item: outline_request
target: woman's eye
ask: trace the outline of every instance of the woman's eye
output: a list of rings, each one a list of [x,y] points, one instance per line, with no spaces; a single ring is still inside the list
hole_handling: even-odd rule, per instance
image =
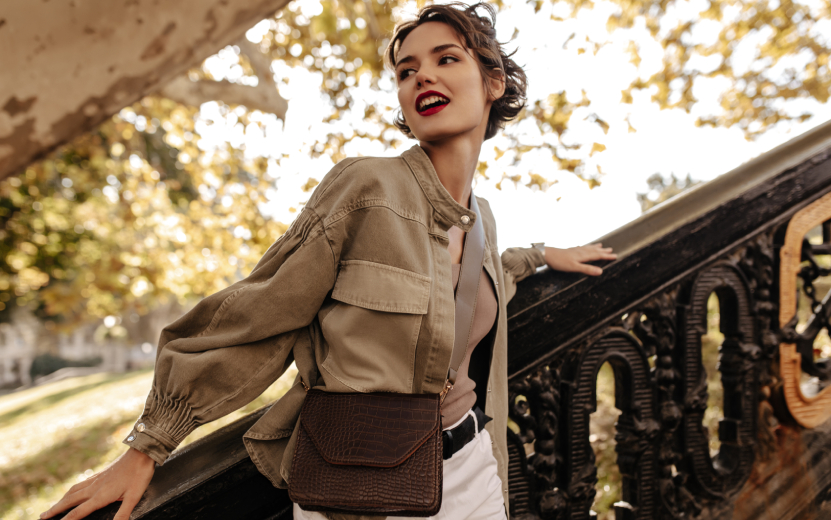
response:
[[[398,80],[401,81],[405,79],[410,75],[409,72],[414,72],[415,69],[410,68],[408,69],[404,69],[398,73]],[[445,63],[445,60],[452,60],[449,63],[461,61],[459,59],[451,55],[447,55],[440,58],[438,62],[440,64]]]

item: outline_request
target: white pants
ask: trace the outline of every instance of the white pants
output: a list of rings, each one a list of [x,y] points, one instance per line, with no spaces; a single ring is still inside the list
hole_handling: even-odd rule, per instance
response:
[[[483,429],[478,435],[443,464],[443,488],[441,508],[437,515],[427,518],[430,520],[505,520],[506,516],[502,491],[502,483],[497,472],[497,462],[493,455],[490,435]],[[326,520],[328,517],[318,512],[303,511],[296,503],[293,508],[294,520]],[[409,520],[404,517],[389,517],[392,519]]]

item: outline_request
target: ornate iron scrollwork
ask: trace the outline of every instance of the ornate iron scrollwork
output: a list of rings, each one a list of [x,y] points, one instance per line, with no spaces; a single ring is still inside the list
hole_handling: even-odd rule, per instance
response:
[[[592,333],[592,337],[548,360],[529,375],[510,381],[510,416],[520,431],[509,434],[512,518],[574,519],[589,518],[597,483],[597,471],[589,434],[589,417],[596,408],[596,379],[599,366],[608,361],[614,370],[616,407],[622,411],[616,427],[617,462],[622,478],[622,500],[616,504],[616,519],[689,519],[714,506],[729,511],[729,500],[745,483],[757,458],[765,459],[775,447],[774,429],[777,425],[770,399],[780,382],[774,361],[782,335],[777,325],[774,231],[771,227],[722,257],[720,261],[693,273],[629,308],[621,318]],[[701,336],[707,329],[707,300],[714,291],[720,299],[723,340],[719,369],[724,390],[724,419],[719,426],[720,452],[712,458],[702,416],[707,406],[707,375],[702,365]]]
[[[777,313],[778,307],[773,293],[774,279],[774,230],[768,230],[754,238],[734,256],[733,260],[741,270],[749,286],[754,306],[757,336],[761,350],[761,356],[757,364],[758,389],[757,393],[758,403],[757,426],[757,455],[762,460],[767,460],[776,448],[775,430],[778,425],[771,399],[775,388],[780,384],[779,374],[773,362],[778,352],[780,339],[777,327]]]
[[[512,517],[531,513],[546,519],[556,518],[565,510],[565,497],[558,487],[557,477],[562,458],[559,451],[560,383],[559,371],[547,365],[540,368],[533,373],[521,379],[512,381],[509,387],[509,417],[519,426],[519,433],[510,435],[515,439],[513,443],[516,450],[524,449],[523,445],[533,443],[535,453],[527,459],[526,468],[519,467],[513,471],[522,473],[516,480],[523,483],[517,486],[511,486],[510,497]],[[522,489],[532,489],[533,495],[524,496]]]
[[[688,475],[686,471],[678,469],[683,458],[677,431],[683,420],[683,407],[676,397],[678,387],[682,384],[681,375],[675,366],[677,335],[677,289],[673,288],[659,294],[640,306],[639,310],[627,314],[623,324],[643,343],[646,352],[655,359],[653,372],[660,423],[660,431],[658,437],[658,460],[659,468],[658,483],[659,497],[662,506],[654,518],[681,518],[690,513],[697,514],[703,508],[687,488]]]
[[[617,518],[632,519],[653,519],[655,510],[657,466],[655,442],[660,426],[655,416],[655,398],[647,356],[639,342],[623,329],[613,329],[584,349],[576,363],[566,364],[563,368],[565,399],[570,404],[565,415],[563,452],[565,456],[564,485],[568,501],[568,519],[588,519],[595,494],[596,470],[594,453],[589,441],[589,415],[596,410],[596,379],[599,368],[608,361],[614,371],[616,407],[622,411],[616,426],[616,448],[622,481],[622,501],[615,505]]]
[[[689,291],[686,310],[683,314],[684,346],[678,359],[684,378],[683,400],[685,407],[683,425],[683,442],[686,455],[683,464],[687,469],[698,489],[713,498],[722,498],[736,491],[749,476],[755,455],[757,392],[756,361],[760,358],[761,350],[755,340],[754,308],[748,285],[739,269],[730,263],[721,262],[700,273],[692,283]],[[725,337],[721,346],[719,367],[724,394],[723,404],[724,418],[719,425],[720,450],[716,458],[711,458],[708,447],[708,436],[703,424],[703,416],[708,404],[707,374],[702,363],[701,338],[707,331],[707,301],[715,291],[720,303],[721,329]]]

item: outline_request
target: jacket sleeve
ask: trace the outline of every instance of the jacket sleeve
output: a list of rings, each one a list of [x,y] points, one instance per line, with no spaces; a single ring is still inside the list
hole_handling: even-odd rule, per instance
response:
[[[202,300],[190,311],[162,331],[156,361],[153,385],[140,418],[124,443],[146,454],[161,464],[187,435],[200,425],[219,418],[250,402],[264,391],[293,362],[292,350],[295,345],[308,345],[307,329],[334,284],[337,262],[320,218],[312,208],[306,207],[285,233],[269,248],[248,277]]]
[[[544,266],[545,262],[544,256],[537,248],[510,248],[504,251],[501,256],[501,260],[503,268],[506,302],[511,300],[516,293],[516,284],[536,272],[537,268]]]

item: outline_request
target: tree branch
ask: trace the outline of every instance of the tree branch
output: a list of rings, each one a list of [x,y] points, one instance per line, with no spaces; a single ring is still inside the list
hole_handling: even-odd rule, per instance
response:
[[[160,90],[160,94],[177,102],[194,106],[198,106],[208,101],[221,101],[227,104],[239,104],[251,109],[274,114],[279,118],[284,120],[287,109],[287,101],[279,95],[270,67],[270,60],[268,56],[261,52],[257,46],[243,38],[235,43],[246,56],[251,64],[258,78],[258,84],[254,87],[233,83],[226,80],[218,81],[203,80],[199,81],[191,81],[187,75],[179,75]]]
[[[374,12],[372,2],[369,0],[364,0],[364,4],[371,37],[376,41],[380,39],[382,35],[379,24]]]

